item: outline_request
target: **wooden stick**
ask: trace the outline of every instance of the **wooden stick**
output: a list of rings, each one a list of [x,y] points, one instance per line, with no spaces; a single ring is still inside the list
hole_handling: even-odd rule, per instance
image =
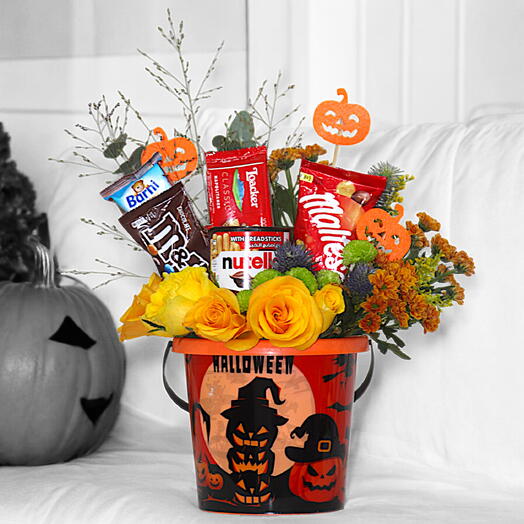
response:
[[[336,144],[338,145],[335,145],[332,162],[331,161],[331,166],[334,166],[337,160],[340,148],[340,145]]]

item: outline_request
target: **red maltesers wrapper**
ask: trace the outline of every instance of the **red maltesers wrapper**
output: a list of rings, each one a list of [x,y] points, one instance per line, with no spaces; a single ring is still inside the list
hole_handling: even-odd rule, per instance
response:
[[[206,153],[208,201],[211,227],[225,226],[272,226],[271,198],[267,165],[267,150],[265,146],[253,148]]]
[[[342,261],[342,249],[347,242],[356,238],[355,230],[356,224],[364,212],[373,207],[386,187],[386,177],[370,175],[319,164],[303,160],[300,168],[298,208],[294,234],[296,240],[301,240],[313,253],[318,269],[327,269],[343,274],[345,270]]]

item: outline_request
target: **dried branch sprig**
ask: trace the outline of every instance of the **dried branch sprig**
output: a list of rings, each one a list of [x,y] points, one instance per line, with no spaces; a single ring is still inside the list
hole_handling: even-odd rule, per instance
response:
[[[296,106],[282,116],[277,116],[277,107],[280,101],[296,87],[292,84],[282,88],[280,84],[282,79],[282,73],[279,71],[277,78],[271,89],[268,91],[267,81],[264,81],[258,90],[254,99],[248,99],[248,110],[254,119],[260,122],[267,129],[262,134],[256,137],[257,141],[261,142],[269,148],[270,140],[272,134],[281,123],[288,119],[299,110],[300,106]]]
[[[110,235],[113,240],[124,242],[124,243],[135,251],[143,251],[139,244],[135,242],[126,235],[117,227],[113,225],[107,224],[106,222],[96,223],[92,219],[84,218],[80,218],[81,222],[94,227],[98,229],[97,234],[101,236],[106,235]]]
[[[153,68],[145,68],[158,85],[174,96],[181,105],[186,125],[184,134],[189,136],[196,145],[199,157],[199,165],[195,173],[200,173],[203,177],[203,166],[204,150],[201,145],[201,137],[198,127],[198,121],[197,116],[201,109],[201,102],[210,98],[213,93],[223,87],[221,86],[206,88],[208,81],[215,70],[219,56],[223,48],[224,42],[220,43],[197,89],[192,89],[192,81],[190,77],[190,63],[184,56],[183,46],[185,38],[183,20],[176,26],[169,8],[167,12],[168,25],[167,29],[158,26],[159,33],[174,50],[179,63],[179,73],[175,74],[148,54],[139,49],[139,53],[151,62]]]
[[[81,167],[88,171],[78,174],[82,177],[104,174],[109,175],[123,172],[123,167],[127,170],[133,170],[135,162],[129,160],[137,158],[136,150],[145,146],[152,139],[152,131],[133,104],[122,92],[118,91],[120,100],[113,105],[109,104],[104,95],[99,101],[88,103],[88,114],[91,121],[91,125],[75,124],[75,128],[84,134],[65,129],[65,133],[75,141],[73,160],[68,160],[48,158],[52,161]],[[148,133],[145,139],[136,138],[128,135],[127,129],[131,113],[145,128]],[[130,143],[135,146],[133,151],[125,150]],[[111,167],[104,165],[108,160],[112,163]]]
[[[101,259],[95,258],[96,262],[105,266],[109,270],[105,271],[87,271],[72,269],[61,270],[61,273],[68,275],[103,275],[111,277],[96,285],[93,289],[96,289],[123,278],[137,278],[145,280],[149,278],[135,273],[114,265]]]
[[[302,144],[304,133],[302,129],[302,126],[305,121],[306,117],[302,116],[296,126],[291,133],[287,136],[285,144],[285,148],[301,148]]]

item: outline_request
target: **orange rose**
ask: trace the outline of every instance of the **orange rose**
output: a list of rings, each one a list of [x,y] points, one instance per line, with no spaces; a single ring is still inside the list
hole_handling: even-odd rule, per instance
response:
[[[314,343],[322,332],[323,320],[321,312],[306,286],[299,280],[290,276],[283,276],[274,278],[258,286],[254,289],[250,299],[247,315],[247,321],[252,330],[257,337],[268,339],[274,346],[301,349],[306,349]]]
[[[184,326],[194,331],[199,337],[218,342],[223,342],[232,349],[243,350],[254,346],[258,340],[248,329],[245,317],[240,313],[238,303],[233,292],[227,289],[216,288],[208,295],[200,298],[186,314],[183,321]]]

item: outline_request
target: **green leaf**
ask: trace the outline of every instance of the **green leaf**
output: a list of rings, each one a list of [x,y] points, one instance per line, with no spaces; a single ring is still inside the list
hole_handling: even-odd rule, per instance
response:
[[[389,348],[390,352],[391,351],[400,358],[404,360],[411,360],[411,357],[410,357],[402,351],[396,346],[392,344],[391,344]]]
[[[237,140],[242,143],[253,140],[254,136],[254,123],[251,115],[246,110],[238,112],[228,128],[227,135],[229,139]]]
[[[395,344],[379,339],[377,334],[370,334],[370,336],[377,344],[378,349],[382,354],[386,354],[388,350],[392,352],[397,356],[405,360],[411,360],[411,358],[406,354]],[[405,345],[402,340],[402,345]]]
[[[233,140],[227,140],[226,150],[232,150],[239,149],[242,147],[240,141],[232,139]]]
[[[289,193],[286,188],[277,183],[273,183],[273,210],[275,211],[275,215],[278,216],[280,212],[284,212],[290,219],[293,214],[293,203],[290,198]]]
[[[227,141],[226,137],[222,135],[216,135],[212,140],[212,144],[216,149],[218,151],[223,151],[226,149]]]
[[[402,348],[405,347],[405,342],[396,335],[394,334],[392,334],[390,338],[396,343],[398,347]]]
[[[122,163],[114,173],[121,173],[128,174],[138,170],[142,164],[141,160],[141,156],[145,146],[138,146],[131,154],[129,158],[126,162]]]
[[[127,134],[122,133],[119,137],[115,138],[107,147],[103,152],[104,157],[114,159],[120,156],[122,153],[127,141]]]

